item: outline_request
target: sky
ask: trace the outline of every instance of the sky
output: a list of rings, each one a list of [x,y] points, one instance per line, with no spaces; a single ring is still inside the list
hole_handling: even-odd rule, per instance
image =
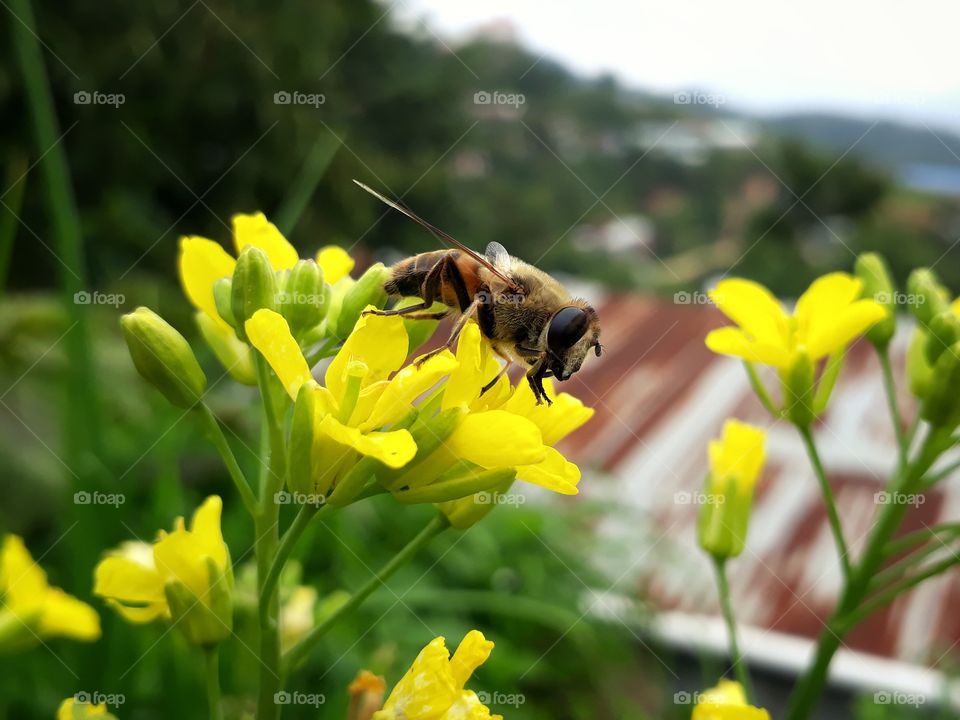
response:
[[[479,27],[497,21],[509,21],[522,44],[587,76],[610,71],[630,87],[671,93],[688,89],[717,94],[730,108],[767,113],[790,111],[837,111],[869,118],[885,117],[960,130],[960,60],[957,37],[960,26],[960,3],[956,0],[809,0],[787,3],[777,0],[634,0],[476,0],[398,0],[393,12],[405,21],[422,20],[448,44],[467,37]]]

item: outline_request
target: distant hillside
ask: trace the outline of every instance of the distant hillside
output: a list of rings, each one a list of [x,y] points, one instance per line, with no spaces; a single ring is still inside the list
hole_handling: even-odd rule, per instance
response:
[[[881,121],[857,144],[855,152],[865,160],[892,170],[901,170],[906,166],[924,164],[960,166],[960,136],[945,130],[931,126],[933,132],[922,126],[888,121]],[[871,126],[871,121],[828,114],[790,114],[769,119],[763,122],[771,131],[797,138],[818,146],[842,152],[856,142]]]

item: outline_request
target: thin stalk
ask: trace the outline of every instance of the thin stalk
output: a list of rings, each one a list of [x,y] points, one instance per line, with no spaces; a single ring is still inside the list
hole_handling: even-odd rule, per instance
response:
[[[751,680],[742,656],[737,638],[736,624],[731,602],[729,586],[726,569],[726,558],[713,557],[717,581],[718,592],[721,606],[728,633],[731,659],[735,675],[738,681],[743,687],[747,695],[748,700],[754,696]]]
[[[882,592],[871,597],[857,608],[855,612],[847,620],[851,627],[864,620],[874,612],[888,604],[899,595],[928,579],[944,572],[948,569],[960,563],[960,556],[951,553],[950,557],[945,558],[916,574],[905,578],[899,582],[895,583]]]
[[[241,469],[216,417],[206,404],[202,404],[199,409],[204,422],[208,437],[219,453],[248,513],[253,517],[258,513],[258,505],[257,500],[244,474]]]
[[[900,468],[907,464],[908,449],[908,440],[903,426],[902,419],[896,395],[896,387],[892,370],[888,346],[878,350],[878,354],[882,370],[883,383],[895,435],[898,444]]]
[[[262,622],[269,606],[269,600],[276,588],[278,580],[287,561],[294,548],[313,518],[323,514],[329,506],[325,505],[320,509],[315,505],[306,505],[301,506],[293,522],[284,535],[273,559],[268,572],[260,588],[259,607]]]
[[[848,548],[845,541],[833,493],[811,431],[808,426],[798,426],[798,430],[802,437],[809,457],[820,485],[821,491],[843,571],[844,577],[848,582],[851,575],[851,568]]]
[[[775,406],[765,386],[759,376],[753,364],[749,362],[744,362],[750,384],[755,393],[763,405],[774,418],[779,418],[783,415]]]
[[[881,591],[888,586],[892,587],[898,579],[903,578],[906,572],[919,564],[931,555],[942,550],[950,550],[951,554],[955,554],[947,545],[942,543],[931,544],[912,553],[880,572],[870,581],[869,591]]]
[[[960,460],[959,460],[950,464],[930,477],[925,480],[924,487],[928,488],[933,486],[945,479],[951,474],[960,468]]]
[[[945,523],[936,526],[924,528],[907,534],[902,537],[890,542],[884,547],[883,554],[887,557],[892,557],[909,550],[918,545],[925,543],[941,534],[948,533],[956,533],[960,532],[960,523]]]
[[[283,656],[282,669],[285,678],[307,656],[328,631],[347,615],[358,607],[369,596],[379,588],[403,566],[445,529],[451,526],[443,515],[437,514],[415,537],[366,582],[351,595],[349,599],[321,623],[315,627]]]
[[[259,508],[255,518],[255,553],[257,564],[258,590],[263,589],[276,556],[279,543],[279,506],[274,500],[275,491],[282,485],[284,477],[284,458],[282,433],[273,408],[273,400],[271,396],[269,372],[265,361],[259,353],[255,356],[263,410],[262,451],[268,454],[269,459],[260,475]],[[278,720],[281,706],[275,702],[275,695],[281,687],[280,668],[280,642],[278,622],[278,600],[275,587],[272,592],[264,594],[265,607],[259,609],[259,657],[260,663],[257,720]]]
[[[221,694],[219,676],[219,646],[215,644],[204,647],[206,672],[206,687],[210,720],[223,720],[223,716],[221,704]]]

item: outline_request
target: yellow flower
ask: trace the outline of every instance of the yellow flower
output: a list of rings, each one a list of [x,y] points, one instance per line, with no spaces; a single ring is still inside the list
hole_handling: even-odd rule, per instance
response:
[[[127,620],[134,623],[146,623],[161,617],[173,619],[192,642],[202,643],[219,641],[230,634],[232,623],[232,592],[234,583],[228,548],[223,540],[220,527],[222,500],[217,496],[209,496],[195,512],[188,531],[182,517],[177,518],[172,532],[160,531],[154,545],[136,542],[125,543],[105,557],[96,567],[94,593],[104,598]]]
[[[699,542],[702,548],[716,557],[735,557],[743,551],[752,506],[754,489],[764,463],[765,453],[764,449],[765,435],[762,429],[731,419],[725,422],[721,440],[712,440],[709,445],[709,460],[710,470],[705,485],[705,498],[700,508],[698,531]]]
[[[723,280],[709,294],[711,301],[737,325],[711,331],[706,338],[706,345],[715,352],[742,358],[747,361],[773,366],[786,373],[795,365],[800,355],[805,354],[813,362],[840,350],[887,315],[888,310],[872,299],[859,299],[863,281],[848,274],[838,272],[819,277],[801,296],[792,315],[788,315],[774,296],[760,284],[744,279]]]
[[[325,281],[332,286],[344,278],[348,278],[355,264],[353,259],[343,248],[333,245],[320,248],[315,258],[323,271]]]
[[[502,720],[501,716],[491,714],[474,692],[463,688],[475,669],[485,662],[495,645],[474,629],[466,635],[451,659],[446,648],[444,637],[437,637],[424,647],[408,671],[393,689],[383,709],[374,714],[373,720]]]
[[[99,718],[102,720],[116,720],[115,716],[107,712],[106,704],[91,704],[84,702],[77,702],[75,697],[64,699],[58,710],[57,716],[57,720],[85,720],[88,718]]]
[[[11,651],[30,647],[47,638],[60,636],[82,641],[93,641],[100,637],[99,617],[92,607],[59,589],[48,584],[45,572],[33,559],[19,536],[10,534],[5,536],[0,547],[0,637],[0,651]]]
[[[727,680],[721,680],[717,686],[701,693],[692,715],[692,720],[770,720],[770,715],[766,710],[748,705],[745,692],[739,683]]]
[[[325,371],[325,388],[313,382],[309,367],[284,318],[276,312],[264,309],[254,314],[245,327],[250,342],[265,357],[292,400],[302,391],[315,393],[313,454],[323,474],[313,479],[312,492],[324,494],[360,456],[370,457],[391,468],[403,467],[415,456],[416,445],[410,432],[405,429],[382,431],[378,429],[397,422],[411,410],[417,397],[434,385],[457,364],[450,352],[438,354],[420,367],[411,365],[393,374],[403,363],[407,353],[407,337],[402,318],[395,316],[364,315]]]
[[[305,636],[314,625],[314,618],[317,599],[317,590],[310,586],[297,586],[292,589],[289,599],[283,604],[280,613],[280,621],[281,649],[283,654]]]

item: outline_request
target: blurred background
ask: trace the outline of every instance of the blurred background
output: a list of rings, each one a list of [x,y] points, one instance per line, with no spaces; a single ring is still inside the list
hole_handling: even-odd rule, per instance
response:
[[[939,2],[776,5],[750,0],[722,4],[585,2],[287,2],[159,0],[150,4],[5,1],[0,20],[0,424],[2,530],[21,534],[55,583],[100,609],[105,636],[90,647],[56,640],[20,656],[0,658],[0,718],[50,718],[60,699],[79,691],[124,695],[120,718],[201,718],[206,711],[193,651],[160,627],[130,628],[90,595],[93,568],[104,549],[134,538],[149,539],[212,492],[232,497],[228,480],[195,426],[138,381],[119,333],[118,315],[144,303],[194,339],[197,334],[175,273],[178,236],[197,233],[228,244],[233,213],[264,210],[305,256],[332,242],[349,248],[363,266],[437,248],[430,236],[356,189],[354,177],[384,191],[478,250],[491,240],[560,277],[598,305],[607,352],[567,385],[599,413],[564,449],[584,468],[583,494],[567,503],[528,491],[468,532],[440,542],[327,640],[321,655],[291,681],[291,690],[325,694],[324,707],[289,706],[288,718],[343,717],[349,680],[364,666],[395,680],[423,644],[439,633],[453,642],[471,627],[482,627],[498,648],[472,684],[507,718],[688,718],[690,695],[728,670],[709,567],[695,546],[696,494],[706,468],[705,444],[729,413],[768,426],[736,363],[707,354],[701,338],[721,321],[703,290],[729,273],[762,281],[784,298],[795,297],[820,272],[848,268],[861,250],[882,251],[900,282],[917,265],[930,265],[953,291],[960,289],[960,84],[954,71],[958,7]],[[811,473],[788,430],[771,428],[771,461],[745,555],[732,566],[734,595],[763,703],[776,714],[829,607],[839,579]],[[847,643],[823,718],[957,717],[943,700],[960,639],[957,578],[944,577],[904,598]],[[875,358],[856,348],[821,434],[845,519],[866,530],[880,480],[895,460]],[[428,510],[393,513],[391,503],[372,501],[340,515],[304,543],[298,557],[323,606],[362,581],[421,527]],[[211,391],[243,462],[251,465],[256,427],[249,390],[226,382]],[[256,670],[243,621],[226,662],[225,691],[237,717]],[[240,577],[251,558],[250,530],[238,502],[228,502],[224,523]],[[917,513],[930,523],[960,506],[949,485]],[[74,493],[123,493],[123,507],[84,505]]]

